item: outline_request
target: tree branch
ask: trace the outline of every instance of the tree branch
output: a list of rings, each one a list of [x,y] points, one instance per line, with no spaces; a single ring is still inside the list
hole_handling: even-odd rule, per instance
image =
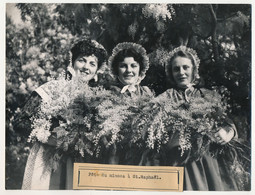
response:
[[[210,34],[206,36],[202,36],[202,35],[195,32],[194,31],[194,35],[200,37],[198,38],[202,38],[204,40],[208,39],[210,36],[211,38],[211,34]]]
[[[209,8],[209,10],[212,17],[212,47],[214,55],[214,56],[216,63],[219,61],[219,56],[218,45],[218,41],[216,31],[217,23],[217,19],[216,14],[214,10],[212,5],[210,3]]]

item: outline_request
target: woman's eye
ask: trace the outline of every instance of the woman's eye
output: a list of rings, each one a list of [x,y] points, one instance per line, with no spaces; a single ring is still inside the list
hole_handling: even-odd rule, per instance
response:
[[[119,66],[119,68],[125,68],[126,66],[126,64],[124,64],[120,63]]]
[[[134,63],[135,64],[131,64],[132,68],[134,68],[138,67],[138,64]]]
[[[89,64],[93,67],[97,66],[96,65],[96,64],[92,62],[92,63]]]
[[[186,65],[182,67],[184,68],[182,69],[186,70],[190,67]]]

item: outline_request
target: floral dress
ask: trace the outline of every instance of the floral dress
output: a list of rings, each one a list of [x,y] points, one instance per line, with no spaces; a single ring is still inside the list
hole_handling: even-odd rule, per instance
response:
[[[190,158],[192,156],[191,151],[185,151],[183,156],[179,149],[179,133],[175,132],[169,139],[167,146],[168,147],[162,148],[163,153],[152,154],[150,150],[144,151],[140,160],[139,165],[145,165],[150,166],[154,165],[161,166],[184,166],[184,190],[197,190],[202,191],[215,190],[219,191],[228,190],[237,190],[236,182],[231,178],[222,175],[230,172],[226,168],[226,164],[222,164],[218,159],[213,157],[209,152],[205,153],[202,157],[197,160]],[[162,94],[156,98],[160,101],[161,98],[165,98],[170,99],[177,103],[184,100],[188,102],[190,98],[203,97],[214,92],[203,88],[199,89],[197,88],[191,87],[185,90],[177,89],[172,88],[166,91]],[[237,137],[236,129],[233,123],[230,120],[226,121],[226,126],[231,127],[235,132],[235,137]]]

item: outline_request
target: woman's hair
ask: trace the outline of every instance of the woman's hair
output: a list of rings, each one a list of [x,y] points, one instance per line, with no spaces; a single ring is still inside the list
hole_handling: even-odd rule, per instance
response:
[[[119,52],[114,58],[112,62],[112,66],[113,72],[115,75],[118,75],[118,67],[120,62],[125,61],[123,60],[127,57],[133,57],[135,61],[139,63],[140,67],[139,75],[144,68],[143,57],[143,56],[135,50],[132,48],[128,48],[130,49],[124,49]]]
[[[193,57],[190,53],[183,51],[179,51],[177,52],[173,55],[169,61],[170,68],[172,65],[172,63],[175,58],[180,57],[185,57],[191,60],[193,67],[195,66],[195,62]]]
[[[71,50],[72,56],[72,65],[73,65],[76,59],[80,56],[88,56],[95,55],[98,59],[98,68],[100,68],[105,61],[106,63],[107,57],[107,53],[103,46],[97,42],[93,40],[89,39],[85,39],[85,40],[80,41],[73,46]]]

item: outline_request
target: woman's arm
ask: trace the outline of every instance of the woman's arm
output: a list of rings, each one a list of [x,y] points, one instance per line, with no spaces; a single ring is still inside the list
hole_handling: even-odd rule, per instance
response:
[[[50,135],[47,142],[45,143],[44,144],[55,147],[56,145],[57,147],[57,137],[54,135]]]
[[[15,117],[13,124],[15,131],[16,131],[27,137],[29,136],[32,130],[32,125],[31,118],[36,115],[40,108],[43,98],[35,91],[34,91],[29,98],[22,108],[20,113],[18,113]],[[57,145],[57,140],[55,135],[50,135],[47,142],[45,143],[46,145],[55,146]]]
[[[229,142],[233,139],[237,139],[238,137],[237,131],[235,126],[233,122],[229,119],[226,121],[226,125],[220,128],[219,129],[215,134],[215,138],[217,142],[223,145],[228,143]]]
[[[235,132],[232,128],[228,127],[227,126],[228,130],[227,131],[225,126],[224,128],[220,128],[218,132],[216,132],[215,137],[218,143],[222,144],[222,145],[226,144],[231,141],[234,137],[235,136]]]
[[[22,135],[29,136],[29,133],[30,135],[32,129],[31,124],[31,117],[37,113],[39,109],[42,99],[36,92],[33,92],[27,101],[21,109],[21,112],[16,115],[13,123],[13,127],[15,130],[16,131],[21,133]]]
[[[229,117],[224,117],[223,122],[223,126],[216,130],[216,132],[211,138],[216,142],[223,145],[228,143],[229,142],[233,139],[237,139],[238,137],[238,136],[235,124],[234,123]],[[200,91],[202,91],[202,94],[209,95],[212,97],[218,98],[222,98],[221,97],[218,92],[210,90],[204,89]]]

